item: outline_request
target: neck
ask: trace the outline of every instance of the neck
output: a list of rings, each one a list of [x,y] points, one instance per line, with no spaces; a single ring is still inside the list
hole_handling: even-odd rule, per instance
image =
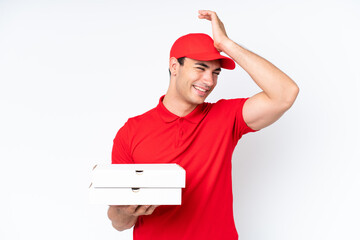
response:
[[[198,105],[195,105],[189,104],[174,97],[167,93],[164,98],[163,101],[163,103],[167,110],[168,110],[172,113],[180,117],[183,117],[187,115],[193,111],[197,106]]]

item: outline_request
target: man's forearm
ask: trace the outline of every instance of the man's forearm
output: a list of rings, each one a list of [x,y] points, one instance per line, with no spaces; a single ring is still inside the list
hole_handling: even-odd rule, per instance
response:
[[[284,73],[267,60],[248,50],[242,47],[233,41],[229,39],[221,43],[221,49],[242,67],[251,77],[255,82],[264,92],[270,99],[277,102],[288,103],[291,105],[295,99],[298,91],[298,88],[295,82]]]

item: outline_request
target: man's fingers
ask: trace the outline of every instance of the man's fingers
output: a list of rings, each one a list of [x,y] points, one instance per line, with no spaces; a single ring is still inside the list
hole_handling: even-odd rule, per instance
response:
[[[136,216],[145,215],[146,210],[151,206],[149,205],[142,205],[140,206],[136,209],[136,210],[133,215]]]
[[[140,206],[138,205],[130,205],[126,207],[126,212],[129,214],[134,214],[135,213],[137,208]]]
[[[138,205],[109,205],[109,210],[112,209],[116,210],[119,213],[124,213],[128,215],[133,215],[136,210],[138,207]]]
[[[202,15],[200,14],[198,15],[199,19],[206,19],[210,21],[212,20],[210,15]]]
[[[116,206],[119,212],[120,211],[126,213],[128,215],[133,215],[133,213],[137,210],[135,209],[139,206],[137,205],[120,205]]]
[[[147,215],[151,215],[154,211],[159,205],[140,205],[142,206],[138,206],[136,210],[133,214],[135,216]]]
[[[155,208],[159,207],[157,206],[159,205],[153,205],[151,206],[146,210],[145,215],[150,215],[154,212]]]
[[[211,15],[207,14],[199,14],[198,16],[199,18],[211,20]]]
[[[156,207],[160,206],[158,205],[113,205],[108,207],[112,208],[116,208],[119,214],[120,212],[125,213],[128,215],[137,216],[145,215],[149,215],[153,213]]]
[[[197,12],[201,15],[210,15],[215,14],[215,12],[208,10],[200,10]]]
[[[202,19],[206,19],[211,21],[214,17],[214,20],[217,16],[215,12],[208,10],[200,10],[198,11],[199,15],[198,17]]]

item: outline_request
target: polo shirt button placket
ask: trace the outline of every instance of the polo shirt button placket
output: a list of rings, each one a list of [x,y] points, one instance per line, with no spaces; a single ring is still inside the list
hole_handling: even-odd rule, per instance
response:
[[[179,128],[178,133],[178,137],[177,146],[181,145],[183,133],[182,124],[183,126],[183,120],[184,120],[183,118],[179,118],[178,124]]]

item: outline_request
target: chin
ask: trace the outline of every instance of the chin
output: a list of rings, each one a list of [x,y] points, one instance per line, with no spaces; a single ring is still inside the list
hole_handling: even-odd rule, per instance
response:
[[[197,105],[204,103],[206,99],[206,97],[202,97],[196,96],[195,99],[194,97],[192,102]]]

